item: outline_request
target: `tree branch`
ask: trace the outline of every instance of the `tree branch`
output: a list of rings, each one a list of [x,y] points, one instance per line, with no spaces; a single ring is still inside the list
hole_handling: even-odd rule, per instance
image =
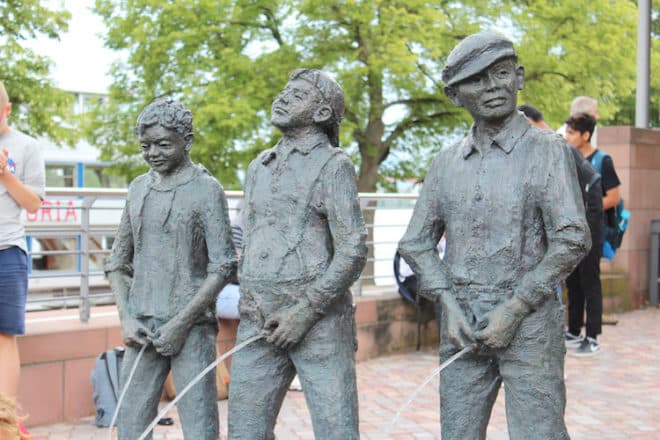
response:
[[[526,76],[526,81],[531,81],[540,79],[541,77],[549,75],[558,76],[570,82],[575,82],[575,78],[572,77],[561,72],[551,71],[540,71]]]
[[[261,6],[260,9],[263,10],[268,22],[272,24],[270,26],[266,25],[265,28],[269,29],[274,38],[278,43],[280,47],[284,46],[285,44],[281,35],[278,24],[277,20],[272,10],[264,6]]]
[[[416,61],[415,64],[422,74],[434,84],[434,86],[441,90],[442,90],[442,84],[438,83],[436,80],[426,69],[419,61]],[[408,50],[412,55],[416,55],[413,51],[410,45],[410,43],[406,42],[406,46]]]
[[[401,136],[407,130],[417,125],[423,125],[437,119],[443,118],[451,115],[452,111],[445,111],[443,112],[439,112],[433,113],[419,117],[412,117],[404,118],[387,137],[383,143],[385,150],[384,158],[382,160],[386,157],[393,142]]]
[[[427,104],[442,103],[443,101],[442,99],[435,97],[426,97],[422,98],[415,98],[395,100],[384,105],[384,109],[397,105],[402,105],[400,104],[412,106],[419,104]]]

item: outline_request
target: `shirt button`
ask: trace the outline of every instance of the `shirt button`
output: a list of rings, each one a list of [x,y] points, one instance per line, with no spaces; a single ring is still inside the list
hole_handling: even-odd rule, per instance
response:
[[[270,254],[266,251],[262,251],[260,255],[260,258],[263,260],[267,259],[269,255]]]

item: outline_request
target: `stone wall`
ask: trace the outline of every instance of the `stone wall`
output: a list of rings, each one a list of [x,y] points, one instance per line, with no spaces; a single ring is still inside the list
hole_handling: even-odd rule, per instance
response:
[[[631,213],[631,219],[621,247],[617,253],[613,262],[602,265],[604,272],[623,272],[627,273],[629,297],[620,299],[620,304],[629,304],[634,308],[638,308],[648,303],[648,284],[649,234],[651,219],[660,219],[660,130],[642,129],[626,126],[617,126],[613,127],[600,127],[598,131],[598,147],[611,155],[614,161],[617,172],[622,183],[620,189],[626,207]]]

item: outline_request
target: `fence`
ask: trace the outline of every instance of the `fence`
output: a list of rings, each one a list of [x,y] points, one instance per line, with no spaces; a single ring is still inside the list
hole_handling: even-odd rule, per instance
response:
[[[25,215],[28,250],[30,261],[30,293],[28,297],[28,311],[78,307],[81,321],[88,322],[92,305],[108,304],[114,301],[102,269],[102,260],[109,254],[127,193],[125,189],[47,188],[44,204],[36,214]],[[369,231],[367,268],[352,290],[357,296],[361,295],[363,284],[393,285],[392,263],[397,244],[407,225],[417,196],[412,194],[388,194],[360,193],[359,198]],[[238,202],[242,197],[242,191],[226,191],[232,219],[236,214]]]

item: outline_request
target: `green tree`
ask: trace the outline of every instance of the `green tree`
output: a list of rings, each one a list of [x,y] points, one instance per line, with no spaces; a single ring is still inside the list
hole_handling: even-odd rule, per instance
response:
[[[38,0],[5,0],[0,8],[0,59],[4,60],[0,73],[0,80],[5,84],[13,106],[11,120],[11,125],[33,135],[44,135],[58,143],[71,143],[76,133],[70,127],[73,97],[55,87],[49,76],[51,63],[47,57],[37,55],[34,51],[25,46],[25,41],[43,35],[53,39],[58,39],[60,33],[66,31],[70,14],[63,10],[52,10],[45,6]]]
[[[469,120],[465,112],[452,106],[443,95],[440,73],[445,57],[460,38],[481,29],[495,29],[511,36],[517,44],[520,61],[526,68],[527,83],[520,100],[540,106],[551,123],[558,125],[565,117],[571,98],[582,93],[600,98],[603,116],[613,115],[634,86],[635,4],[628,0],[489,0],[445,1],[409,0],[269,0],[97,0],[96,9],[107,25],[106,46],[126,52],[126,60],[114,66],[109,104],[97,112],[97,121],[89,131],[94,142],[102,147],[105,157],[121,164],[123,174],[134,175],[140,162],[132,129],[137,112],[156,96],[171,95],[183,99],[195,112],[196,140],[192,157],[203,163],[229,187],[239,187],[241,172],[258,151],[272,145],[277,135],[268,123],[269,104],[285,83],[289,72],[300,66],[321,68],[335,75],[346,91],[347,111],[341,139],[357,161],[360,191],[374,191],[384,175],[422,177],[431,153],[447,142],[447,135],[466,128]]]

